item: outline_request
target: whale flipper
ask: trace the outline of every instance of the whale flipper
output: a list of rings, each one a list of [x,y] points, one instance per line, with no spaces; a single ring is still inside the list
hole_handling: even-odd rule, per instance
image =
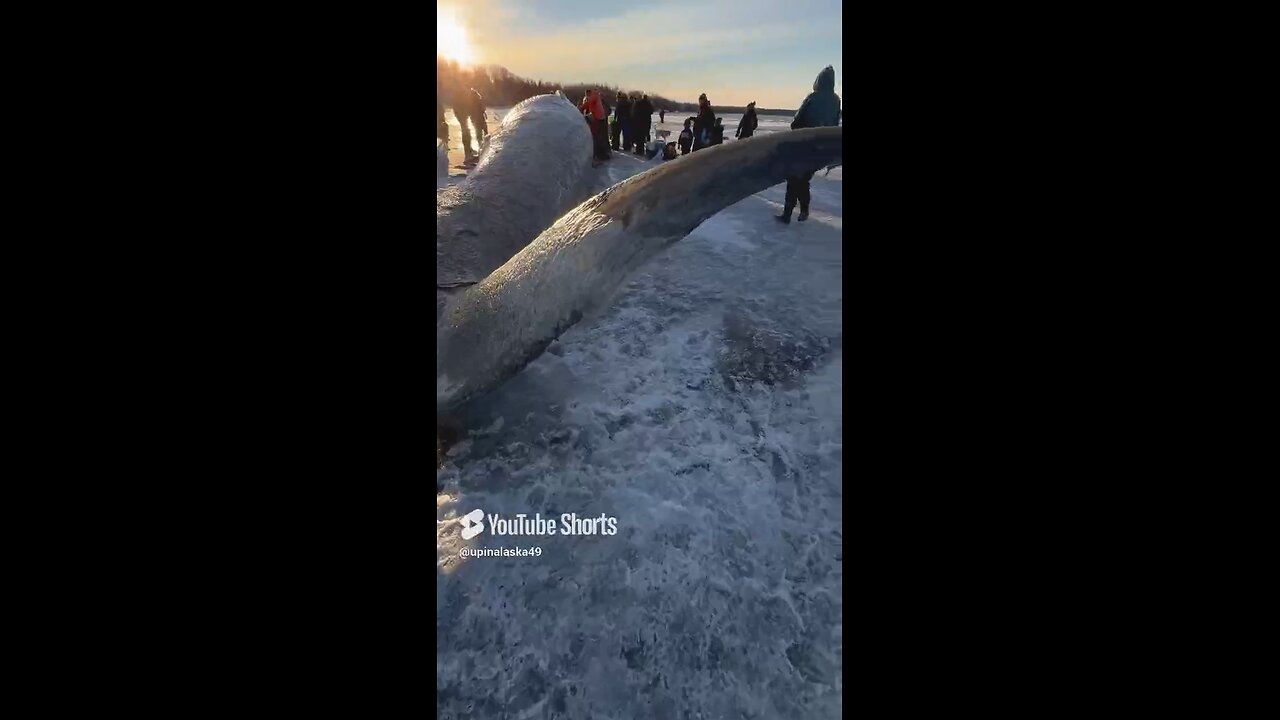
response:
[[[480,282],[458,290],[437,315],[437,413],[444,413],[496,386],[539,355],[549,343],[584,316],[605,304],[626,276],[662,249],[682,238],[721,209],[794,176],[810,175],[826,166],[842,162],[842,127],[825,127],[762,135],[732,144],[715,146],[624,180],[572,210]]]

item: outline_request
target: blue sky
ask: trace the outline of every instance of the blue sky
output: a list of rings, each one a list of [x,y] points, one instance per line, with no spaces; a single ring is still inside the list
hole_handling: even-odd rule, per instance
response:
[[[503,65],[516,75],[558,82],[602,82],[656,93],[691,103],[704,91],[714,104],[743,105],[753,100],[761,107],[796,108],[810,90],[816,73],[829,63],[836,68],[837,92],[843,94],[841,2],[826,0],[741,0],[721,2],[609,2],[605,0],[447,0],[437,3],[438,13],[452,14],[465,31],[476,63]]]

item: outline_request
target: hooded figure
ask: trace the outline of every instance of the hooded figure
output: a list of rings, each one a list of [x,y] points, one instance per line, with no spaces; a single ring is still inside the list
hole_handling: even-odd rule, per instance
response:
[[[758,126],[758,121],[755,108],[756,103],[753,101],[748,104],[747,108],[734,135],[740,139],[746,139],[752,136]]]
[[[813,85],[813,92],[808,95],[801,105],[791,125],[791,129],[831,126],[839,125],[841,108],[839,96],[834,92],[835,82],[835,70],[829,65],[818,73]]]
[[[813,86],[813,92],[808,95],[802,103],[791,125],[792,129],[833,126],[839,125],[841,108],[839,96],[834,92],[835,74],[833,67],[829,65],[819,72]],[[793,209],[798,199],[800,206],[799,222],[807,219],[810,200],[810,181],[814,173],[809,173],[805,176],[788,177],[783,215],[776,216],[780,222],[789,223]]]

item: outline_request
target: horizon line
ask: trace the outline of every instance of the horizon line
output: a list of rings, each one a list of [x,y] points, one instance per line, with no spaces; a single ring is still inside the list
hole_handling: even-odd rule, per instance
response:
[[[612,85],[608,83],[590,82],[581,81],[577,82],[567,82],[530,77],[517,73],[504,65],[497,63],[465,63],[437,54],[437,59],[467,69],[499,68],[522,80],[541,83],[559,85],[563,88],[568,87],[592,87],[596,89],[603,89],[607,87],[613,87],[623,90],[628,93],[637,92],[648,95],[647,91],[634,89],[628,90],[619,85]],[[780,107],[776,108],[761,107],[757,102],[757,112],[769,111],[797,113],[798,109]],[[667,100],[677,103],[697,106],[697,101],[687,101],[661,96]],[[727,103],[720,106],[730,108],[747,108],[746,102],[740,105]],[[654,96],[660,96],[655,91]]]

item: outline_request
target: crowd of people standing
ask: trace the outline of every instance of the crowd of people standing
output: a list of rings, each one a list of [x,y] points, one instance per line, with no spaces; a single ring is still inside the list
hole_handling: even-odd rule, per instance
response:
[[[578,107],[591,126],[593,135],[593,155],[598,161],[610,158],[610,151],[622,151],[645,156],[652,129],[652,116],[656,110],[659,115],[659,123],[665,123],[665,108],[656,109],[645,93],[618,91],[612,108],[606,103],[602,91],[588,89]],[[699,96],[699,110],[697,116],[687,119],[676,143],[683,155],[724,142],[723,118],[717,118],[705,93]],[[751,137],[758,126],[754,100],[748,106],[734,136],[743,139]],[[666,156],[665,148],[655,148],[653,154],[663,152]],[[660,139],[657,144],[666,144]]]
[[[590,125],[593,139],[593,155],[598,160],[609,160],[610,151],[624,151],[645,157],[652,129],[652,115],[657,111],[660,123],[665,123],[665,109],[656,109],[647,94],[638,92],[626,93],[619,91],[612,109],[605,101],[603,92],[593,89],[586,92],[578,107]],[[476,140],[476,146],[481,147],[488,132],[484,100],[480,93],[470,87],[455,87],[444,93],[439,85],[437,91],[437,136],[447,144],[449,132],[445,117],[446,104],[452,110],[460,126],[465,162],[478,158],[478,150],[472,148],[472,134]],[[705,93],[699,96],[699,110],[697,116],[686,120],[677,142],[681,156],[723,142],[724,127],[721,119],[716,116]],[[758,124],[754,100],[748,106],[734,136],[745,140],[753,135]],[[659,147],[654,154],[663,150]]]
[[[716,116],[705,93],[699,96],[699,108],[697,116],[684,120],[684,127],[678,139],[678,144],[682,155],[724,142],[724,133],[723,118]],[[759,125],[754,100],[748,105],[734,136],[742,140],[751,137]]]
[[[588,90],[579,106],[592,128],[594,143],[594,156],[598,161],[610,158],[610,150],[628,152],[644,156],[649,141],[653,112],[658,111],[661,123],[665,116],[665,110],[656,110],[646,93],[633,92],[629,94],[619,91],[611,109],[605,101],[603,93],[598,90]]]
[[[839,126],[841,119],[841,100],[835,92],[835,72],[833,66],[827,66],[818,73],[813,85],[813,91],[804,99],[791,124],[793,130],[815,127]],[[722,118],[716,118],[706,94],[699,96],[699,109],[696,117],[686,119],[678,140],[681,156],[723,142]],[[800,209],[798,220],[803,222],[809,217],[810,183],[814,172],[801,176],[788,177],[783,213],[776,217],[781,223],[788,223],[798,202]],[[758,126],[754,100],[749,103],[734,135],[739,139],[746,139],[753,136]]]
[[[609,108],[600,90],[588,90],[578,107],[591,128],[594,158],[602,161],[610,158],[610,150],[630,152],[645,157],[655,109],[647,94],[618,92],[614,106]],[[445,100],[449,102],[460,124],[465,156],[469,161],[477,155],[472,151],[468,120],[481,147],[488,132],[483,99],[473,88],[450,88],[451,92],[443,94],[438,83],[437,92],[438,137],[448,143],[448,127],[445,120]],[[831,65],[820,71],[813,85],[813,91],[804,99],[791,124],[792,129],[840,125],[841,118],[841,100],[835,92],[835,71]],[[676,144],[682,156],[723,142],[723,120],[715,115],[706,93],[700,95],[697,115],[685,120]],[[781,222],[788,223],[798,202],[800,209],[798,220],[803,221],[809,216],[810,184],[813,172],[805,176],[788,177],[783,214],[775,217]],[[736,139],[752,138],[758,126],[754,101],[749,103],[735,133]],[[665,147],[655,147],[654,154],[661,152],[666,159],[676,158],[674,146],[667,143]],[[665,122],[665,109],[657,109],[660,124]],[[666,144],[660,138],[656,145]]]

